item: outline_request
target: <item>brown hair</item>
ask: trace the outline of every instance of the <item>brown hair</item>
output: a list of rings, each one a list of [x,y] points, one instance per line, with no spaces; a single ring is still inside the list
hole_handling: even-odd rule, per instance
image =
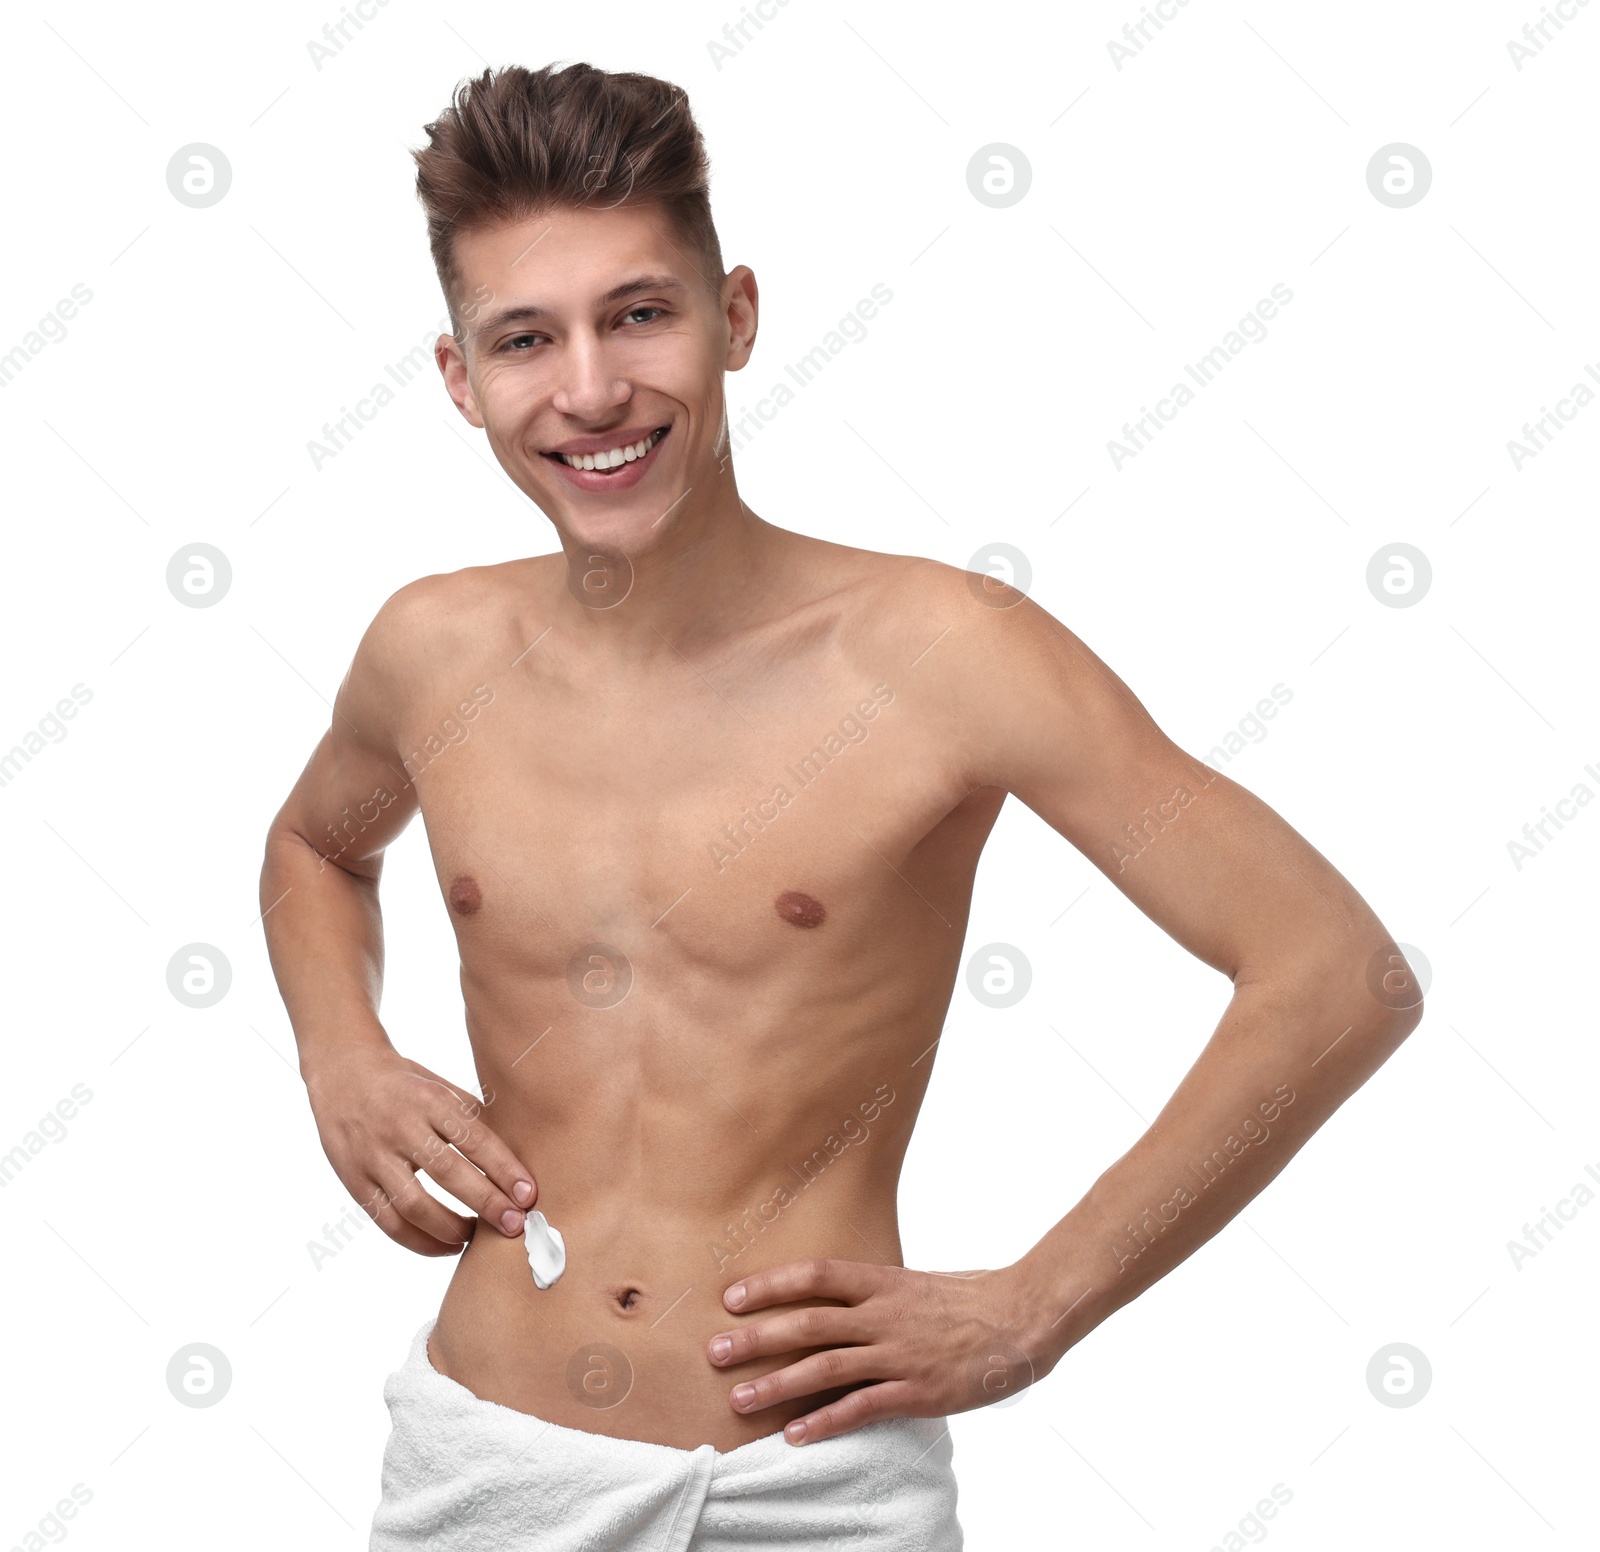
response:
[[[606,72],[583,62],[562,69],[509,66],[460,83],[440,118],[426,125],[429,146],[410,152],[417,167],[416,190],[426,212],[431,253],[458,337],[460,278],[454,259],[454,235],[464,230],[564,208],[660,205],[674,234],[714,295],[726,279],[709,201],[709,161],[684,91],[670,83],[644,74]]]

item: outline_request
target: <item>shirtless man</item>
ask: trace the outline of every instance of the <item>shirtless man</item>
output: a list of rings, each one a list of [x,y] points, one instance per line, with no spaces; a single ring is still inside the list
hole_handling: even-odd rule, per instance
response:
[[[459,334],[435,349],[451,399],[557,531],[561,551],[418,579],[388,598],[360,642],[326,732],[271,827],[260,888],[267,936],[321,1138],[338,1176],[394,1241],[426,1256],[462,1253],[426,1344],[426,1366],[478,1398],[566,1429],[720,1456],[768,1436],[809,1446],[893,1417],[941,1420],[1045,1377],[1069,1347],[1204,1243],[1253,1198],[1420,1021],[1421,1005],[1389,933],[1347,881],[1273,810],[1169,741],[1125,684],[1070,630],[1022,594],[942,563],[825,542],[767,523],[741,502],[727,448],[723,377],[751,359],[759,310],[753,272],[698,249],[643,152],[692,123],[681,94],[647,105],[608,140],[573,107],[637,81],[575,66],[563,75],[487,72],[448,146],[488,155],[468,131],[524,93],[573,93],[538,121],[593,140],[603,179],[506,190],[539,207],[442,218],[434,246]],[[1216,1031],[1156,1122],[1028,1252],[1010,1266],[955,1275],[903,1267],[896,1186],[958,973],[976,862],[1008,792],[1047,821],[1179,944],[1231,979],[1235,993]],[[379,1020],[381,858],[419,809],[459,947],[466,1026],[483,1096],[397,1053]],[[523,1211],[538,1207],[563,1240],[567,1267],[547,1288],[531,1276]],[[621,448],[615,469],[583,472],[559,456]],[[1271,1148],[1240,1145],[1241,1119],[1261,1115]],[[416,1182],[419,1169],[476,1216],[452,1212]],[[474,188],[509,180],[505,165],[478,165]]]

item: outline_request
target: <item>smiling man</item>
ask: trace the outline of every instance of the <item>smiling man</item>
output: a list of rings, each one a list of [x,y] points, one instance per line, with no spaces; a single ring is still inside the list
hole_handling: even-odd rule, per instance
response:
[[[416,157],[434,257],[457,331],[436,346],[447,391],[516,484],[554,525],[559,551],[412,581],[387,600],[361,640],[325,733],[270,829],[261,883],[265,929],[322,1142],[341,1180],[393,1240],[423,1255],[462,1253],[441,1303],[384,1387],[392,1418],[372,1547],[811,1548],[844,1535],[869,1548],[960,1548],[948,1418],[1041,1380],[1076,1342],[1213,1236],[1417,1025],[1421,1004],[1389,933],[1347,881],[1267,805],[1171,743],[1122,681],[1069,629],[1020,593],[944,563],[827,543],[766,522],[741,501],[729,453],[723,378],[752,357],[759,293],[747,266],[725,272],[710,216],[704,149],[682,93],[662,81],[579,66],[504,70],[463,85]],[[903,1266],[896,1189],[959,969],[976,862],[1008,792],[1037,812],[1178,943],[1232,981],[1227,1012],[1156,1122],[1064,1216],[1040,1194],[1042,1238],[1003,1268],[932,1272]],[[465,1022],[482,1094],[396,1052],[378,1017],[383,958],[378,886],[384,852],[419,810],[460,954]],[[417,1182],[419,1170],[473,1213],[455,1213]]]

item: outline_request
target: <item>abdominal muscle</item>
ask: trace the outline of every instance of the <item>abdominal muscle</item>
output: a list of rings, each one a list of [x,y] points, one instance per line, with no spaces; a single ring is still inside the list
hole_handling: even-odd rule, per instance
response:
[[[723,1453],[768,1434],[873,1380],[863,1380],[787,1400],[749,1415],[734,1411],[728,1397],[735,1385],[799,1361],[820,1348],[805,1347],[733,1364],[713,1365],[706,1352],[711,1337],[792,1310],[840,1304],[841,1300],[811,1297],[738,1315],[722,1305],[723,1290],[755,1271],[817,1256],[901,1266],[894,1183],[851,1164],[848,1155],[808,1187],[797,1180],[787,1206],[772,1203],[770,1183],[755,1182],[737,1207],[673,1208],[645,1188],[570,1191],[542,1176],[537,1206],[564,1240],[567,1266],[558,1281],[541,1290],[533,1280],[522,1235],[510,1238],[481,1218],[457,1265],[430,1338],[428,1356],[435,1368],[482,1398],[572,1429],[689,1449],[708,1442]]]

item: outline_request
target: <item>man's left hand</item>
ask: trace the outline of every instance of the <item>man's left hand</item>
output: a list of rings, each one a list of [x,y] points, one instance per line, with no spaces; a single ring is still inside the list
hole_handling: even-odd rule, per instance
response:
[[[741,1314],[818,1296],[844,1302],[789,1311],[731,1329],[712,1338],[706,1352],[713,1365],[726,1366],[805,1348],[827,1348],[733,1388],[729,1404],[746,1416],[781,1402],[848,1385],[860,1387],[820,1409],[790,1422],[784,1431],[790,1443],[812,1442],[848,1432],[868,1422],[892,1416],[942,1416],[1003,1400],[1049,1371],[1041,1353],[1024,1351],[1032,1317],[1017,1267],[944,1273],[819,1257],[756,1272],[724,1289],[724,1306]]]

